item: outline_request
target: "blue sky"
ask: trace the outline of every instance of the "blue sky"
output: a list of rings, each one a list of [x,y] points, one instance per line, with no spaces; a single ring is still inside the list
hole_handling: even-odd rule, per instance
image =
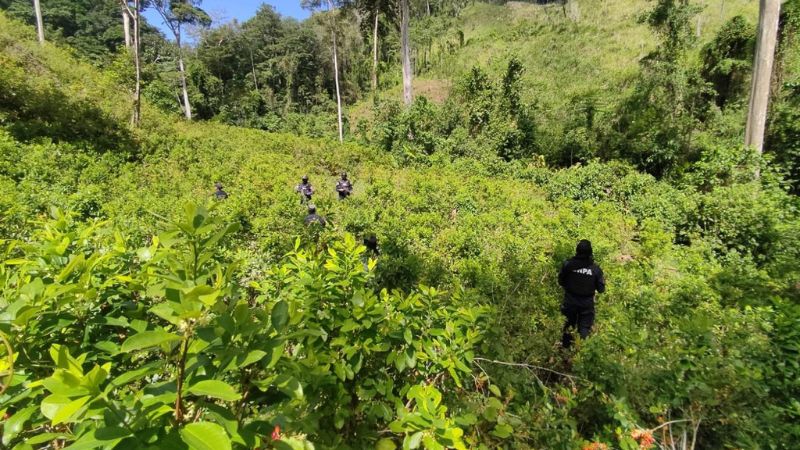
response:
[[[213,26],[219,25],[221,19],[222,23],[235,19],[243,21],[253,16],[263,2],[272,5],[282,15],[296,18],[300,20],[306,18],[310,15],[309,11],[305,10],[300,7],[300,0],[203,0],[200,6],[216,20]],[[164,30],[162,20],[158,14],[153,10],[147,10],[144,14],[148,22]]]

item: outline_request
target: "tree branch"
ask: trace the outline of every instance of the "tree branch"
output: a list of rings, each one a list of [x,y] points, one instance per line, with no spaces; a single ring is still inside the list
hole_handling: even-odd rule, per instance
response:
[[[524,368],[530,370],[539,370],[548,372],[556,374],[564,377],[568,379],[572,382],[575,380],[580,380],[587,381],[582,378],[572,375],[568,374],[544,367],[527,364],[501,361],[496,360],[492,360],[484,358],[477,357],[473,360],[482,361],[495,364],[514,367],[519,367]]]

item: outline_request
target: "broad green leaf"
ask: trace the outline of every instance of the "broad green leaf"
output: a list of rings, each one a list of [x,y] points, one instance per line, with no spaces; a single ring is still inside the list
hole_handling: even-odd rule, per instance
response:
[[[75,438],[67,433],[43,433],[30,437],[26,437],[25,443],[31,445],[36,445],[51,442],[57,439],[70,440]],[[15,450],[20,446],[15,446],[14,449]]]
[[[108,378],[111,367],[111,363],[107,363],[102,366],[95,365],[93,369],[86,374],[82,381],[82,385],[88,389],[94,394],[99,393],[100,387],[103,383]]]
[[[175,303],[170,301],[166,301],[158,304],[150,308],[150,312],[174,325],[178,325],[181,320],[175,310]]]
[[[234,401],[240,399],[241,395],[235,391],[233,387],[223,381],[215,380],[205,380],[196,383],[187,389],[187,392],[197,395],[210,397],[228,401]]]
[[[70,262],[67,265],[56,278],[56,281],[63,282],[73,272],[81,265],[85,263],[85,258],[83,254],[79,254],[78,256],[72,258]]]
[[[10,259],[3,262],[3,264],[8,265],[21,265],[26,264],[31,262],[31,261],[24,259],[19,258],[15,259]]]
[[[95,429],[85,434],[79,438],[71,445],[64,450],[91,450],[100,448],[107,449],[114,448],[120,441],[126,437],[131,436],[131,432],[121,427],[106,427]]]
[[[109,386],[119,387],[144,377],[160,370],[164,363],[160,361],[155,361],[142,366],[137,369],[123,373],[111,382]]]
[[[275,379],[274,384],[276,387],[286,394],[295,398],[303,398],[303,390],[302,386],[297,379],[289,375],[281,374]]]
[[[233,444],[247,445],[245,439],[240,432],[239,425],[233,410],[229,408],[212,403],[204,405],[204,409],[206,409],[206,416],[214,422],[222,426],[228,434]]]
[[[57,424],[68,422],[72,416],[86,404],[90,400],[91,396],[84,396],[70,402],[63,406],[58,409],[51,422],[52,425],[59,425]]]
[[[132,336],[125,340],[121,347],[121,353],[129,352],[148,348],[158,346],[164,343],[182,340],[180,336],[161,330],[156,330],[154,331],[144,331]]]
[[[241,363],[237,363],[239,368],[242,368],[259,361],[265,357],[267,353],[261,350],[255,350],[248,353]]]
[[[418,448],[421,442],[424,433],[420,431],[413,434],[409,436],[407,435],[404,439],[403,446],[403,450],[412,450]]]
[[[273,328],[278,331],[282,331],[286,324],[288,323],[289,315],[288,313],[289,309],[288,303],[282,300],[274,305],[272,309],[271,316],[271,321]]]
[[[412,333],[410,329],[407,328],[404,332],[404,339],[406,343],[411,344],[413,339]]]
[[[70,403],[71,401],[68,396],[63,395],[53,394],[43,399],[40,405],[40,408],[43,415],[49,419],[53,419],[61,408]]]
[[[186,425],[180,432],[181,437],[186,444],[193,450],[231,450],[231,445],[230,440],[224,429],[219,425],[209,422],[197,422]]]
[[[102,341],[95,343],[94,347],[113,356],[119,353],[119,346],[112,342],[108,341]]]
[[[49,352],[51,358],[56,364],[58,368],[67,370],[71,373],[78,377],[83,376],[82,360],[85,360],[86,355],[82,355],[82,357],[74,358],[69,352],[66,346],[64,346],[57,344],[55,344],[50,347]]]
[[[282,340],[272,340],[268,342],[271,346],[270,352],[270,360],[266,368],[271,368],[275,366],[280,359],[284,352],[286,342]]]
[[[440,443],[432,436],[428,435],[423,438],[424,446],[426,450],[444,450],[445,446]]]
[[[394,441],[388,438],[384,438],[380,440],[379,440],[377,444],[376,445],[375,450],[394,450],[398,447],[397,446],[394,442]]]
[[[41,383],[50,393],[68,396],[74,396],[84,394],[88,394],[88,390],[82,387],[81,386],[81,378],[66,370],[62,369],[57,369],[52,376],[41,381]]]
[[[505,439],[511,436],[513,432],[513,427],[508,424],[498,424],[492,432],[493,435],[501,439]]]
[[[31,406],[13,414],[5,423],[3,426],[2,442],[5,447],[11,442],[11,440],[21,432],[26,421],[29,420],[33,413],[38,409],[37,406]]]
[[[357,329],[359,326],[358,322],[357,324],[353,319],[348,318],[341,327],[340,330],[342,333],[346,333],[353,330]]]

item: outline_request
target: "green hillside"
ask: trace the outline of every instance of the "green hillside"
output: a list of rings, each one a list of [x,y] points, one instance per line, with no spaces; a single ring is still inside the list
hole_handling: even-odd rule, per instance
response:
[[[398,137],[398,146],[297,136],[207,122],[187,123],[146,101],[141,128],[130,127],[130,69],[123,61],[100,70],[75,57],[69,49],[35,43],[33,30],[0,14],[0,329],[12,352],[0,345],[0,448],[209,449],[428,449],[791,448],[798,437],[800,285],[800,204],[783,167],[733,146],[721,119],[707,120],[701,136],[710,141],[691,162],[659,179],[623,159],[589,160],[568,168],[551,168],[535,153],[506,159],[491,154],[502,123],[526,117],[498,82],[450,112],[419,104],[372,130]],[[643,26],[630,25],[638,14],[617,2],[581,2],[581,21],[566,22],[556,7],[474,5],[463,11],[466,45],[431,69],[430,80],[458,79],[476,62],[486,62],[489,83],[508,72],[509,55],[515,54],[527,68],[519,84],[553,122],[570,97],[591,91],[616,103],[637,74],[637,60],[655,45]],[[562,295],[556,273],[579,239],[590,239],[609,288],[598,297],[594,332],[570,351],[560,347]],[[474,155],[442,150],[454,140],[434,134],[437,117],[472,117],[474,103],[490,110],[487,129],[462,138],[483,153]],[[309,227],[293,186],[307,173],[317,190],[313,200],[329,226]],[[347,171],[355,185],[353,197],[338,201],[332,188],[340,171]],[[700,17],[706,42],[723,20],[711,13],[712,3]],[[370,258],[360,240],[373,233],[379,238],[380,256]],[[755,9],[754,2],[728,2],[724,16]],[[230,196],[222,202],[210,198],[218,180]],[[430,135],[430,154],[414,153]],[[607,36],[594,46],[590,36]]]
[[[625,88],[639,68],[639,61],[655,48],[656,38],[646,24],[639,20],[653,5],[652,1],[642,0],[599,1],[587,0],[577,2],[579,12],[576,17],[568,10],[565,17],[561,5],[539,5],[523,2],[509,2],[504,5],[476,3],[465,9],[456,22],[456,29],[464,31],[465,45],[452,55],[443,57],[430,71],[430,76],[454,80],[476,65],[499,69],[511,55],[518,57],[527,69],[524,78],[528,94],[546,103],[546,110],[554,106],[562,107],[576,96],[592,94],[612,98]],[[758,3],[751,0],[706,0],[695,2],[702,10],[692,20],[700,37],[698,47],[711,40],[724,22],[737,15],[742,15],[751,23],[756,23],[758,15]]]
[[[551,133],[557,134],[577,102],[586,97],[594,98],[601,108],[612,108],[619,100],[620,94],[628,91],[639,70],[639,61],[655,48],[657,38],[640,19],[654,4],[651,0],[580,0],[576,9],[567,9],[560,4],[540,5],[530,2],[514,1],[498,4],[474,2],[449,24],[444,34],[429,38],[420,31],[431,43],[430,67],[426,67],[415,81],[416,93],[441,102],[446,97],[450,86],[459,80],[473,67],[478,66],[500,74],[510,57],[517,57],[526,68],[523,80],[525,98],[538,104],[537,112]],[[750,0],[704,0],[693,2],[702,10],[691,20],[699,37],[697,49],[709,42],[725,22],[738,14],[754,25],[758,16],[758,2]],[[360,118],[370,105],[359,105],[352,113]],[[399,99],[401,95],[399,88],[393,88],[383,95]],[[459,33],[463,33],[463,45],[459,44]]]

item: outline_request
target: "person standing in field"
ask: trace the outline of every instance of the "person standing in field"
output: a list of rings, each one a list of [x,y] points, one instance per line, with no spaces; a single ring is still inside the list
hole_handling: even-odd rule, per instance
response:
[[[335,188],[338,194],[340,200],[344,200],[352,194],[353,188],[352,183],[348,180],[348,176],[346,172],[342,172],[341,178],[337,183]]]
[[[606,285],[603,273],[600,267],[594,262],[591,242],[587,240],[582,240],[577,244],[575,256],[564,262],[558,276],[558,281],[564,290],[564,298],[561,308],[562,314],[567,318],[563,329],[562,342],[563,348],[570,348],[574,339],[573,332],[576,327],[581,339],[587,339],[594,322],[595,314],[595,294],[605,292]]]
[[[365,271],[369,271],[369,263],[371,259],[375,259],[380,255],[380,251],[378,245],[378,240],[374,233],[369,235],[369,236],[363,239],[363,244],[366,248],[366,250],[362,256],[362,264]]]
[[[215,190],[216,188],[214,195],[215,199],[220,200],[224,200],[228,198],[228,193],[223,190],[223,186],[220,182],[216,182],[215,185]]]
[[[305,203],[310,202],[314,193],[314,189],[310,183],[307,175],[304,175],[301,179],[301,183],[296,186],[295,191],[300,195],[300,199],[301,205]]]
[[[308,204],[308,214],[304,220],[305,225],[317,224],[324,228],[327,222],[325,218],[317,214],[316,206],[312,204]]]

